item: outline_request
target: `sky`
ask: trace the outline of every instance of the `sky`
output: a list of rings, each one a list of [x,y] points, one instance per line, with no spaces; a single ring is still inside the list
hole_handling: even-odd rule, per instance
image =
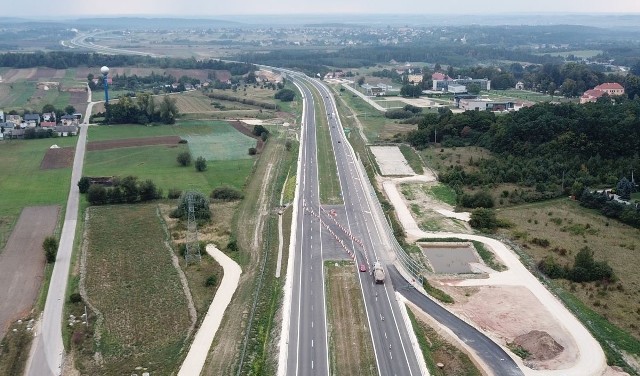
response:
[[[106,16],[131,16],[135,15],[215,18],[217,16],[231,15],[288,14],[458,14],[533,13],[640,13],[640,0],[483,0],[457,0],[453,2],[426,0],[244,0],[237,1],[227,0],[107,0],[100,3],[89,0],[22,0],[18,1],[3,1],[2,12],[3,16],[26,18],[59,16],[63,17]]]

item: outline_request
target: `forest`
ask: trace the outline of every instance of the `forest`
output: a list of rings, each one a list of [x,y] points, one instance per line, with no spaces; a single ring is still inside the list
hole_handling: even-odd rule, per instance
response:
[[[418,129],[408,133],[406,140],[416,148],[424,148],[433,143],[435,133],[443,146],[474,146],[483,147],[493,152],[494,158],[464,161],[476,167],[476,172],[467,172],[459,165],[440,173],[440,179],[454,188],[488,187],[502,183],[511,183],[536,189],[526,200],[532,201],[572,194],[580,197],[585,188],[613,187],[624,177],[630,178],[632,171],[640,171],[640,99],[610,98],[605,96],[596,102],[582,105],[569,103],[561,104],[542,103],[513,113],[497,115],[491,112],[469,111],[454,115],[448,110],[426,114],[419,120]]]

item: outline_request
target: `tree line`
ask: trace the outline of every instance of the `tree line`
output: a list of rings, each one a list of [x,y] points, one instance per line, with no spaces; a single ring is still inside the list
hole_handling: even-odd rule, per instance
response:
[[[198,60],[194,58],[180,58],[166,57],[158,58],[147,56],[119,55],[111,55],[96,53],[84,52],[53,51],[49,52],[38,51],[31,53],[20,53],[12,52],[0,54],[0,67],[21,68],[46,67],[57,69],[64,69],[82,66],[94,67],[109,66],[147,66],[163,68],[194,69],[229,70],[232,75],[243,75],[255,70],[255,66],[247,63],[233,62],[212,59],[204,60]]]
[[[104,115],[104,123],[109,124],[146,124],[154,122],[161,122],[167,124],[173,124],[179,112],[176,104],[176,100],[165,94],[159,104],[151,94],[145,93],[139,93],[135,99],[127,96],[120,97],[117,102],[112,102],[107,105],[105,112],[97,115]]]

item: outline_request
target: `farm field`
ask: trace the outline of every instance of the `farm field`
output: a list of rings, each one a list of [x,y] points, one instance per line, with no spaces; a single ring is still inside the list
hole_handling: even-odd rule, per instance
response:
[[[327,301],[328,323],[329,361],[331,369],[330,373],[344,375],[356,376],[373,375],[378,374],[371,338],[368,327],[362,295],[357,276],[356,268],[352,261],[338,263],[328,260],[325,264],[325,277]]]
[[[55,144],[61,147],[74,147],[77,140],[75,137],[45,139],[0,141],[0,166],[0,193],[0,249],[3,247],[22,209],[27,206],[60,205],[64,207],[69,189],[71,173],[71,168],[65,168],[41,170],[40,166],[45,155],[50,146]]]
[[[160,219],[156,214],[156,205],[139,204],[96,207],[90,208],[87,235],[86,275],[85,284],[89,302],[101,313],[103,320],[95,329],[99,336],[94,348],[89,340],[83,342],[90,348],[75,353],[81,355],[75,363],[82,372],[90,374],[134,374],[138,366],[155,375],[169,375],[175,372],[190,331],[191,320],[187,307],[187,300],[176,269],[172,263],[170,253],[163,243],[165,236]],[[102,361],[102,365],[95,365],[93,351],[99,352]]]
[[[229,185],[238,189],[242,188],[251,171],[253,159],[208,161],[206,172],[197,172],[193,166],[181,167],[176,160],[178,154],[189,150],[187,145],[182,144],[173,146],[150,146],[93,151],[87,153],[85,158],[84,175],[91,176],[111,176],[116,175],[122,177],[130,175],[136,176],[141,180],[151,179],[166,193],[170,188],[187,189],[195,189],[208,193],[213,188],[224,185]]]
[[[209,193],[211,189],[226,184],[241,190],[251,171],[254,161],[247,153],[248,146],[237,149],[238,145],[248,138],[255,147],[255,140],[239,133],[232,126],[225,122],[194,122],[180,122],[176,125],[165,125],[149,127],[138,125],[123,125],[90,127],[88,139],[92,141],[100,141],[173,135],[187,138],[195,145],[188,144],[145,146],[95,151],[88,151],[85,158],[84,175],[91,176],[133,175],[142,180],[151,179],[166,193],[170,188],[186,189],[190,187]],[[207,160],[207,171],[197,172],[193,166],[181,167],[176,160],[178,154],[185,151],[191,151],[193,159],[203,155]],[[216,141],[217,150],[210,148],[204,143]],[[220,143],[219,139],[224,139],[226,143]]]

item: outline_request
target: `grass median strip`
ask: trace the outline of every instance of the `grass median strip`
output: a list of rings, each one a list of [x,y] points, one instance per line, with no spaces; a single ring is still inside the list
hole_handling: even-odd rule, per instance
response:
[[[356,270],[352,262],[342,262],[326,261],[325,265],[326,275],[327,304],[330,360],[331,374],[338,374],[346,376],[374,375],[378,374],[362,296]]]
[[[340,181],[339,183],[336,166],[326,113],[321,105],[322,99],[315,89],[312,89],[314,97],[316,116],[317,155],[317,159],[320,187],[320,199],[323,204],[342,204]]]

